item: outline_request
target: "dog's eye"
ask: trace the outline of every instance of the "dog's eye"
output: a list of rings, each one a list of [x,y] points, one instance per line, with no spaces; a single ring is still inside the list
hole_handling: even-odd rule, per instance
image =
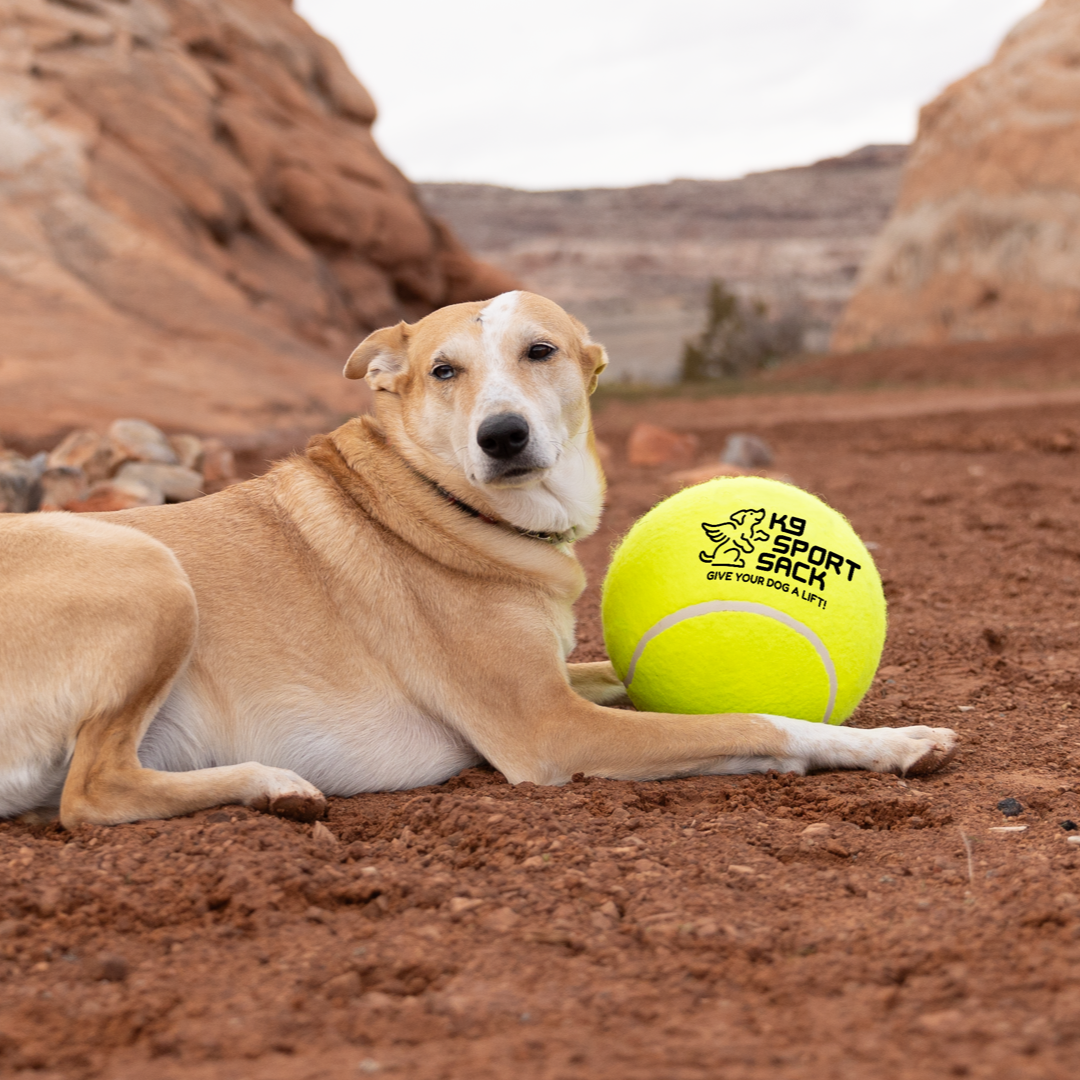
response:
[[[447,380],[453,378],[456,373],[454,368],[450,364],[440,363],[433,368],[430,374],[435,378],[439,380]]]
[[[528,349],[526,354],[528,359],[536,361],[546,360],[557,350],[553,345],[546,343],[535,343]]]

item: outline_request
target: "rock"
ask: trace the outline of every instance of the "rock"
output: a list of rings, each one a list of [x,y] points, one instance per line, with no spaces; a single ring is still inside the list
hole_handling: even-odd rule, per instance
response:
[[[312,839],[318,843],[327,846],[334,847],[339,843],[338,838],[328,827],[321,822],[317,821],[312,825]]]
[[[38,455],[34,458],[27,459],[12,451],[0,451],[0,513],[22,513],[31,512],[37,509],[41,499],[41,487],[40,482],[45,463],[45,455]]]
[[[74,429],[49,453],[47,463],[49,468],[76,468],[82,471],[91,483],[108,477],[118,463],[114,448],[108,439],[91,429]]]
[[[918,134],[906,167],[896,207],[863,268],[858,287],[833,335],[833,347],[841,351],[897,345],[993,339],[1080,331],[1080,65],[1080,7],[1072,0],[1049,0],[1019,23],[1007,36],[990,63],[948,87],[921,111]]]
[[[128,462],[122,466],[116,476],[117,481],[134,480],[160,491],[167,502],[183,502],[198,498],[203,494],[203,476],[196,471],[177,465],[161,464],[149,462]]]
[[[129,965],[125,958],[114,953],[104,952],[97,956],[90,966],[89,975],[92,980],[97,981],[122,982],[128,977]]]
[[[688,467],[693,462],[698,449],[699,441],[696,435],[677,433],[647,422],[639,422],[630,433],[627,450],[628,461],[631,465],[647,467],[665,465]]]
[[[1015,817],[1020,815],[1024,809],[1022,804],[1014,798],[1001,799],[997,804],[997,809],[1003,813],[1005,817]]]
[[[484,899],[461,897],[452,897],[448,903],[449,912],[454,915],[460,915],[464,913],[475,909],[483,905]]]
[[[80,468],[69,466],[50,466],[41,476],[41,500],[39,509],[45,512],[62,510],[70,503],[84,499],[88,493],[89,483],[86,473]]]
[[[160,505],[165,501],[162,491],[137,480],[116,478],[112,480],[102,481],[92,486],[84,499],[72,501],[65,505],[64,509],[73,512],[109,512],[143,506]]]
[[[0,430],[26,438],[42,438],[77,425],[104,426],[117,416],[140,416],[165,429],[244,436],[289,433],[297,442],[370,401],[366,387],[341,380],[341,361],[367,330],[453,302],[491,297],[517,284],[507,275],[472,259],[449,229],[424,209],[408,180],[381,154],[371,134],[375,107],[336,49],[281,0],[140,0],[136,3],[1,1],[0,69],[3,73],[3,183],[0,187],[0,335],[7,363],[0,405]]]
[[[1066,831],[1077,831],[1078,827],[1074,821],[1070,820],[1065,820],[1060,823],[1061,828]]]
[[[722,462],[750,470],[766,467],[772,464],[774,459],[771,449],[765,441],[756,435],[737,433],[729,436],[721,456]]]
[[[186,468],[201,472],[204,454],[203,440],[194,435],[188,434],[170,435],[168,439],[169,444],[176,455],[178,464]]]
[[[151,462],[172,465],[178,464],[178,457],[163,432],[153,425],[143,420],[135,419],[118,419],[111,424],[108,430],[108,437],[120,461]]]
[[[480,918],[481,925],[490,930],[500,933],[505,933],[513,929],[520,922],[520,916],[509,907],[503,906]]]
[[[233,452],[219,439],[209,438],[202,443],[204,448],[202,470],[204,482],[204,490],[208,493],[214,493],[237,482]]]
[[[359,996],[362,991],[362,981],[360,975],[355,971],[349,971],[329,979],[323,986],[323,991],[328,998],[334,998],[351,999]]]

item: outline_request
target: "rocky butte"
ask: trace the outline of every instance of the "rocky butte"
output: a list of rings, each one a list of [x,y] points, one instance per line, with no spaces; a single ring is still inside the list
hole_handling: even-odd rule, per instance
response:
[[[837,350],[1080,332],[1080,4],[1075,0],[1049,0],[1010,31],[991,63],[955,83],[922,110],[918,133],[904,175],[895,211],[876,242],[832,342]]]
[[[515,284],[507,275],[472,259],[448,229],[419,203],[409,182],[380,152],[370,132],[376,109],[333,45],[316,34],[283,0],[0,0],[0,435],[42,446],[73,426],[103,426],[116,417],[140,416],[171,431],[212,432],[241,443],[295,439],[362,405],[365,391],[339,377],[344,356],[369,329],[452,302],[489,297]]]

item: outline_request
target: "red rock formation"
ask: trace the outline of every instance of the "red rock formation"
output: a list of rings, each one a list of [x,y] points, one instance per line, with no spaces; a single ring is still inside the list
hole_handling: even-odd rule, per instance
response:
[[[449,232],[420,205],[409,182],[380,153],[371,135],[375,106],[337,52],[281,0],[0,0],[0,432],[42,439],[66,426],[138,414],[164,426],[234,434],[318,427],[362,403],[365,393],[339,380],[340,361],[357,339],[372,328],[452,302],[489,297],[513,285],[505,275],[473,260]]]
[[[921,112],[919,132],[906,167],[897,207],[877,241],[832,342],[837,350],[1080,331],[1080,4],[1075,0],[1049,0],[1012,30],[991,63],[949,87]]]

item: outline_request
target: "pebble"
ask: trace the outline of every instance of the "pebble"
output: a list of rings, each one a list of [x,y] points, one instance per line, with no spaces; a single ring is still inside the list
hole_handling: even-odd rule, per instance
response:
[[[106,479],[118,462],[116,450],[108,439],[89,429],[76,429],[68,434],[49,454],[47,464],[49,469],[66,467],[82,469],[90,483]]]
[[[774,457],[770,447],[764,440],[754,434],[736,433],[729,436],[720,458],[722,462],[739,466],[743,468],[752,469],[769,466],[773,463]]]
[[[1075,844],[1080,844],[1080,836],[1071,836],[1066,838],[1068,843]]]
[[[184,502],[197,498],[203,494],[203,478],[200,473],[182,466],[149,462],[128,462],[122,466],[117,474],[116,480],[134,480],[161,491],[165,501],[174,502]]]
[[[1077,824],[1071,820],[1067,820],[1060,823],[1061,828],[1066,831],[1076,831],[1078,828]]]
[[[118,419],[111,424],[108,430],[108,437],[111,442],[122,455],[122,459],[175,465],[179,462],[177,455],[162,431],[147,421],[136,419]]]
[[[679,433],[645,422],[639,422],[632,431],[627,444],[628,463],[632,465],[646,467],[664,465],[687,467],[692,464],[700,442],[695,434]]]
[[[338,844],[338,837],[325,825],[321,821],[316,821],[312,828],[312,839],[320,843],[334,845]]]
[[[168,441],[177,456],[178,464],[186,468],[201,471],[204,453],[203,439],[191,434],[179,434],[168,437]]]
[[[159,505],[165,501],[161,491],[132,478],[119,479],[100,482],[91,487],[85,498],[67,504],[67,509],[77,512],[109,512],[142,506]]]
[[[997,809],[1003,813],[1006,817],[1015,817],[1020,815],[1024,809],[1023,805],[1017,800],[1013,798],[1001,799],[997,804]]]
[[[104,952],[100,954],[91,965],[90,976],[95,981],[121,982],[126,979],[128,972],[128,963],[124,958],[116,954]]]
[[[216,492],[236,482],[234,453],[218,438],[208,438],[203,441],[203,454],[202,471],[205,483],[205,490],[209,493]]]
[[[40,454],[29,460],[12,451],[0,451],[0,513],[24,513],[36,510],[40,501],[41,491],[40,480],[45,468],[46,455]]]
[[[49,466],[41,476],[41,500],[39,510],[44,511],[56,511],[64,509],[68,503],[85,498],[88,491],[88,479],[82,468],[71,466]]]

